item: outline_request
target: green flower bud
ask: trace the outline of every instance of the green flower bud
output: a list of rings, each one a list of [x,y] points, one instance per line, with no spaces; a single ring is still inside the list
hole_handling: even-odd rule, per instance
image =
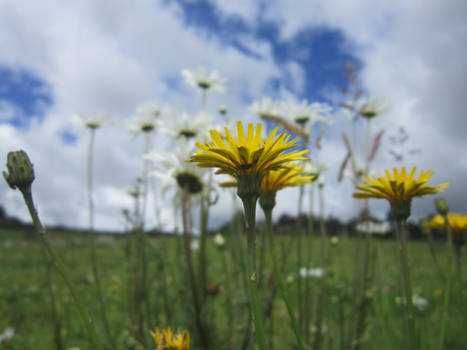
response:
[[[449,207],[447,201],[443,198],[437,198],[435,201],[435,205],[437,210],[440,215],[447,215],[449,211]]]
[[[19,188],[19,190],[23,191],[29,188],[34,180],[35,176],[34,173],[33,166],[28,156],[24,151],[20,150],[21,151],[9,152],[7,156],[7,166],[8,172],[3,172],[4,177],[9,186],[13,189]]]

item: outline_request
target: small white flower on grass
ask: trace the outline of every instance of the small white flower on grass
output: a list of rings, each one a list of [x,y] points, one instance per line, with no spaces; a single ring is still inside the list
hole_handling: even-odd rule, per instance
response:
[[[301,267],[299,270],[299,276],[302,278],[306,278],[308,275],[308,271],[306,267]]]
[[[219,247],[223,247],[225,244],[225,240],[223,236],[219,233],[217,233],[214,238],[214,243]]]
[[[221,77],[219,73],[215,70],[209,71],[203,66],[198,66],[192,70],[185,69],[182,71],[182,75],[186,82],[191,86],[204,90],[211,90],[219,92],[224,92],[226,89],[225,83],[227,82],[227,79]]]
[[[308,271],[308,276],[311,278],[322,278],[324,276],[325,272],[326,271],[322,268],[310,268]]]
[[[331,245],[338,245],[339,241],[339,238],[335,236],[333,236],[330,241],[331,243]]]
[[[424,312],[428,306],[428,301],[417,294],[413,294],[412,298],[412,302],[415,308],[420,312]],[[399,297],[397,297],[396,296],[395,301],[397,305],[401,305],[402,303],[403,298]],[[404,300],[404,305],[406,304],[405,301],[405,297]]]
[[[190,247],[192,251],[195,251],[199,250],[200,246],[199,241],[196,239],[192,239],[190,246]]]
[[[11,339],[14,335],[14,329],[11,327],[6,327],[2,333],[0,333],[0,344],[5,341],[7,341]]]

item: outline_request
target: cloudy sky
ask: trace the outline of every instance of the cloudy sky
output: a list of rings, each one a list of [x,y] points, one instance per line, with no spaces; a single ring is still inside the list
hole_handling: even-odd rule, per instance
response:
[[[36,177],[33,190],[44,223],[83,227],[87,225],[85,173],[87,134],[70,121],[74,113],[108,113],[114,121],[113,125],[98,131],[96,142],[95,173],[96,227],[103,230],[121,230],[123,223],[121,209],[132,207],[132,200],[125,192],[142,170],[143,139],[131,136],[124,128],[124,122],[141,102],[152,99],[194,115],[199,109],[200,94],[184,82],[180,72],[200,65],[217,70],[228,80],[229,89],[225,94],[213,93],[208,96],[208,110],[215,115],[219,104],[228,105],[230,119],[259,122],[249,108],[254,101],[267,97],[283,100],[336,103],[341,97],[337,89],[347,84],[342,74],[347,62],[352,62],[358,70],[362,86],[367,94],[383,96],[391,105],[390,111],[373,121],[373,135],[384,128],[385,133],[374,167],[376,171],[404,165],[434,170],[433,183],[452,182],[445,194],[453,210],[467,213],[463,182],[467,177],[466,99],[467,83],[467,1],[372,1],[368,0],[288,1],[146,1],[130,2],[122,0],[68,2],[49,0],[39,2],[1,0],[0,5],[0,164],[5,164],[7,151],[22,149],[27,151],[35,165]],[[357,154],[363,151],[364,125],[362,120],[350,121],[336,107],[331,117],[333,124],[324,128],[323,150],[310,154],[328,165],[325,190],[327,214],[349,219],[355,212],[350,181],[336,183],[337,170],[345,154],[341,133],[345,131],[356,136],[353,140]],[[394,135],[400,126],[404,126],[410,136],[404,150],[419,149],[421,153],[405,156],[403,162],[396,163],[390,153],[389,135]],[[11,190],[3,182],[0,186],[0,203],[10,215],[28,219],[27,213],[18,193]],[[297,189],[280,193],[277,214],[296,212]],[[225,193],[213,210],[211,226],[229,218],[231,207],[230,197]],[[433,212],[433,200],[414,200],[413,218]],[[384,218],[389,207],[385,201],[373,201],[373,214]],[[164,204],[163,221],[169,226],[172,215],[169,204]],[[153,209],[148,210],[149,226],[154,225]]]

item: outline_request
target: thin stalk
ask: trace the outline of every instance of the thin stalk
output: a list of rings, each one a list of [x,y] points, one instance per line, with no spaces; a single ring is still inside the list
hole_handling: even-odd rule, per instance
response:
[[[36,230],[40,238],[59,273],[65,282],[72,296],[73,300],[83,322],[94,349],[97,350],[102,350],[102,347],[99,341],[93,325],[93,320],[91,316],[87,311],[82,300],[77,292],[61,259],[55,251],[50,243],[45,230],[41,223],[37,212],[35,208],[32,196],[30,189],[22,191],[23,197],[28,209]]]
[[[195,309],[195,321],[197,329],[199,334],[201,345],[204,350],[209,350],[209,342],[202,321],[200,301],[198,293],[198,288],[196,282],[192,257],[190,243],[190,236],[188,226],[188,218],[189,214],[188,211],[189,193],[187,188],[184,188],[182,195],[182,209],[183,229],[183,233],[185,256],[187,264],[188,277],[192,293],[193,304]]]
[[[300,273],[300,268],[303,267],[303,227],[301,219],[303,210],[304,187],[302,184],[299,188],[298,208],[297,213],[297,243],[296,247],[297,261],[297,294],[298,316],[299,328],[303,335],[305,324],[305,313],[308,308],[304,305],[303,290],[303,286],[302,282],[303,278],[301,278]],[[310,266],[306,266],[307,269]]]
[[[53,288],[52,281],[52,274],[51,270],[53,262],[47,255],[44,248],[42,251],[43,253],[44,259],[46,262],[46,278],[50,299],[51,310],[52,314],[52,318],[54,326],[54,339],[57,350],[64,350],[65,348],[63,339],[61,331],[62,327],[61,321],[57,311],[57,307],[56,294]]]
[[[276,278],[278,281],[279,286],[281,295],[286,306],[290,319],[290,323],[293,331],[298,345],[298,349],[303,350],[305,349],[303,341],[300,334],[299,323],[298,325],[297,320],[291,304],[287,295],[287,288],[283,277],[281,271],[278,259],[276,255],[275,249],[273,228],[272,221],[272,209],[263,209],[266,219],[266,229],[269,242],[269,248]]]
[[[91,261],[94,280],[96,285],[99,302],[101,317],[108,340],[113,348],[116,349],[116,344],[113,336],[111,332],[107,316],[107,311],[103,294],[97,260],[96,247],[96,239],[94,229],[94,212],[93,189],[93,152],[96,128],[90,128],[90,135],[88,153],[87,176],[88,193],[89,215],[89,228],[91,236]]]
[[[325,218],[324,186],[319,186],[319,193],[320,215],[320,256],[322,268],[325,270],[325,274],[321,280],[321,287],[317,309],[317,315],[316,319],[317,329],[313,345],[313,349],[321,349],[322,327],[323,310],[327,300],[327,262],[325,248],[325,238],[327,235],[326,231]]]
[[[399,231],[400,248],[402,267],[403,282],[406,305],[405,312],[404,314],[408,328],[409,349],[412,350],[416,349],[416,337],[414,317],[414,309],[412,297],[412,293],[410,273],[408,258],[407,243],[407,236],[405,223],[405,219],[399,219],[397,224]]]
[[[206,286],[208,282],[206,255],[207,233],[208,212],[209,200],[203,196],[201,199],[200,210],[200,240],[199,263],[199,275],[201,287],[201,294],[202,296],[201,301],[203,304],[206,299]]]
[[[148,197],[148,187],[149,181],[148,177],[149,169],[149,160],[145,159],[143,169],[143,204],[141,213],[140,230],[140,247],[141,271],[142,275],[141,280],[141,290],[142,302],[145,303],[146,309],[146,318],[148,327],[150,328],[152,324],[152,312],[148,282],[148,265],[146,249],[147,243],[148,245],[146,234],[144,230]],[[151,148],[152,132],[149,131],[144,133],[145,137],[145,148],[144,150],[145,154],[149,153]]]
[[[242,198],[245,213],[246,229],[247,235],[248,257],[247,272],[249,287],[251,308],[253,319],[255,325],[256,337],[259,349],[260,350],[267,350],[261,318],[261,309],[257,297],[257,285],[256,262],[256,239],[255,235],[256,203],[257,199],[253,196]]]
[[[457,244],[455,246],[456,267],[456,271],[457,279],[459,283],[460,288],[461,292],[463,290],[463,286],[462,267],[462,254],[461,245]]]
[[[428,243],[431,256],[434,263],[436,267],[443,282],[447,281],[446,280],[446,278],[439,264],[436,254],[434,250],[432,234],[428,234]]]
[[[312,251],[312,246],[313,238],[312,240],[313,230],[313,219],[314,197],[314,192],[315,184],[311,182],[310,186],[310,190],[309,194],[310,198],[309,206],[308,227],[308,233],[306,245],[306,266],[309,267],[311,266]],[[304,336],[305,342],[309,343],[310,339],[310,328],[312,299],[311,294],[311,281],[308,277],[305,280],[305,297],[304,304],[306,308],[305,311],[305,317],[304,324],[305,322]]]
[[[441,317],[441,326],[439,338],[438,349],[443,349],[446,323],[449,305],[450,299],[451,290],[452,276],[454,261],[454,254],[452,238],[452,232],[449,223],[447,214],[444,213],[445,229],[447,236],[448,248],[450,260],[449,262],[446,279],[444,299]]]

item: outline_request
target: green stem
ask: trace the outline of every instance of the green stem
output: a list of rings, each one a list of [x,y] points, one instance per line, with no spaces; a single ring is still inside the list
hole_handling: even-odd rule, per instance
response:
[[[306,265],[308,268],[311,266],[312,250],[312,246],[313,238],[312,240],[313,230],[313,215],[314,199],[314,195],[315,183],[310,183],[310,190],[309,194],[310,198],[309,206],[308,227],[308,233],[306,247]],[[310,339],[310,325],[312,309],[311,281],[310,278],[305,278],[305,304],[306,308],[305,315],[305,331],[304,336],[305,342],[309,343]]]
[[[90,135],[88,153],[87,176],[88,192],[89,214],[89,228],[91,236],[91,258],[92,270],[97,290],[100,308],[101,317],[107,337],[114,350],[116,345],[109,326],[106,307],[102,291],[102,287],[97,263],[96,248],[96,239],[94,229],[94,212],[93,189],[93,152],[96,128],[90,128]]]
[[[242,199],[244,207],[247,235],[248,257],[247,272],[250,295],[251,309],[256,332],[256,336],[259,350],[266,350],[266,345],[261,317],[261,312],[257,297],[257,285],[256,262],[256,238],[255,234],[256,204],[257,198],[254,196],[247,196]]]
[[[95,350],[102,350],[101,344],[98,340],[93,324],[93,320],[89,313],[87,312],[83,302],[76,290],[62,261],[51,245],[44,228],[41,223],[37,212],[35,208],[31,192],[30,189],[22,191],[23,197],[28,209],[36,230],[39,234],[40,238],[58,271],[65,282],[71,294],[75,304],[78,309],[80,315]]]
[[[444,214],[445,228],[447,236],[448,246],[449,255],[450,259],[448,266],[447,274],[446,279],[444,299],[441,318],[441,326],[439,338],[438,349],[443,349],[446,324],[447,317],[450,299],[451,289],[452,276],[454,260],[454,254],[452,238],[452,232],[449,223],[447,214]]]
[[[263,208],[266,219],[267,233],[270,247],[269,248],[274,267],[274,271],[279,284],[280,291],[290,317],[291,322],[291,326],[295,335],[298,346],[298,349],[303,350],[305,349],[300,333],[299,326],[296,319],[292,306],[289,301],[287,294],[287,288],[283,277],[281,271],[278,259],[276,255],[275,249],[273,228],[272,223],[272,209],[265,209]]]
[[[305,324],[305,314],[309,308],[304,304],[303,291],[303,279],[300,275],[300,270],[303,266],[303,233],[302,216],[302,212],[304,192],[304,187],[302,184],[299,188],[298,208],[297,215],[297,226],[296,230],[297,234],[297,243],[296,247],[297,259],[297,272],[296,276],[297,280],[297,294],[298,316],[299,328],[302,334],[304,330]],[[309,268],[308,264],[305,268]]]
[[[208,282],[207,269],[206,256],[207,230],[209,198],[202,196],[201,200],[200,211],[200,240],[199,263],[199,276],[201,283],[202,303],[204,303],[206,296],[206,286]]]
[[[409,349],[412,350],[416,349],[416,338],[414,316],[414,309],[413,305],[410,272],[408,259],[407,242],[407,235],[405,221],[404,219],[399,219],[397,223],[399,230],[400,249],[402,266],[403,281],[405,298],[406,304],[405,313],[405,317],[408,327]]]
[[[184,188],[182,195],[182,210],[183,232],[184,246],[185,254],[188,270],[188,276],[191,289],[192,293],[193,303],[195,310],[195,321],[196,325],[200,338],[201,343],[204,350],[209,350],[209,342],[202,321],[200,301],[195,276],[190,244],[190,236],[188,226],[188,219],[189,213],[188,211],[189,193],[187,188]]]

